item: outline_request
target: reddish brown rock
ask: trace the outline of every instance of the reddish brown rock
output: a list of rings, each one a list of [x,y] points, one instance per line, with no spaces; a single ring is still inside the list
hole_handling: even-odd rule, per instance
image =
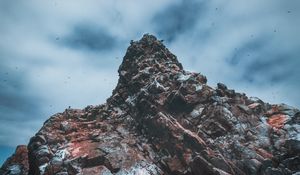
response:
[[[285,115],[281,114],[276,114],[268,118],[268,124],[275,128],[279,129],[283,127],[285,123],[288,119],[289,118]]]
[[[23,145],[19,145],[16,149],[14,154],[9,158],[6,161],[2,166],[0,170],[0,174],[12,174],[10,175],[16,174],[21,175],[25,175],[27,174],[29,169],[28,158],[28,153],[27,146]]]
[[[104,105],[96,106],[89,106],[82,110],[76,109],[68,109],[49,118],[41,129],[30,141],[28,145],[28,160],[21,151],[17,151],[15,155],[22,155],[19,160],[14,155],[2,166],[1,173],[37,175],[41,174],[52,175],[94,174],[141,175],[186,175],[217,174],[222,175],[233,174],[237,175],[250,174],[266,175],[271,174],[292,174],[300,171],[299,163],[300,144],[299,133],[300,135],[299,110],[283,104],[277,105],[271,105],[256,98],[248,98],[245,94],[236,92],[220,82],[217,88],[208,87],[206,77],[200,74],[185,71],[177,59],[161,42],[151,35],[145,35],[140,41],[132,42],[125,55],[119,70],[119,81],[111,96]]]

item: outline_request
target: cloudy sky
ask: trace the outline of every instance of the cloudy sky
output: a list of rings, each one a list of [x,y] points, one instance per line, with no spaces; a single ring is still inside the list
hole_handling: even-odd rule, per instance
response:
[[[267,102],[274,103],[286,103],[300,108],[300,95],[299,91],[300,79],[300,0],[253,0],[249,1],[231,0],[222,1],[218,0],[153,0],[149,1],[141,0],[79,0],[75,2],[67,0],[0,0],[0,7],[0,151],[0,163],[11,153],[17,144],[27,144],[30,137],[41,127],[43,122],[54,113],[62,111],[69,106],[73,108],[82,108],[88,105],[104,103],[106,98],[110,96],[118,78],[117,71],[131,39],[138,40],[145,33],[155,34],[159,39],[163,39],[168,48],[177,56],[187,70],[199,72],[207,76],[209,85],[216,86],[217,82],[225,83],[228,87],[246,93],[250,96],[257,96]]]

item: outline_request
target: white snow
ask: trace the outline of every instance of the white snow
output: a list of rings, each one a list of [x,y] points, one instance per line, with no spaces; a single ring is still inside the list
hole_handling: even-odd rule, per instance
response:
[[[121,71],[120,73],[123,77],[127,72],[126,71]]]
[[[190,113],[191,117],[195,118],[201,115],[202,112],[204,108],[203,107],[201,108],[196,108]]]
[[[202,90],[203,86],[199,84],[195,85],[194,84],[196,91],[198,91]]]
[[[40,166],[39,167],[40,174],[43,175],[45,172],[46,168],[48,165],[48,163],[46,163]]]
[[[53,158],[54,159],[57,161],[62,161],[69,155],[71,154],[66,150],[68,149],[60,149],[62,150],[58,150],[55,154]]]
[[[167,89],[157,81],[157,78],[155,78],[153,82],[153,83],[156,87],[157,88],[161,88],[165,90]]]
[[[151,67],[146,67],[146,68],[140,71],[140,72],[148,74],[150,74],[149,69],[150,71]]]
[[[134,96],[128,96],[128,97],[125,101],[125,102],[131,104],[129,105],[135,106],[135,102],[134,102],[136,97]]]
[[[270,145],[270,141],[268,133],[269,133],[269,126],[267,122],[265,117],[263,116],[261,117],[260,117],[262,122],[256,127],[258,141],[254,143],[259,146],[262,147]]]
[[[123,112],[119,107],[115,107],[113,108],[117,113],[118,114],[122,114]]]
[[[157,169],[157,167],[156,165],[144,162],[139,162],[141,163],[137,163],[129,169],[127,170],[122,170],[115,174],[118,175],[145,175],[160,174]]]
[[[249,97],[250,100],[256,102],[260,101],[261,100],[257,97]]]
[[[20,165],[11,165],[13,166],[9,166],[8,169],[10,171],[9,175],[16,175],[21,174],[21,169]]]
[[[186,75],[184,74],[180,74],[177,80],[180,81],[184,81],[188,80],[191,76],[190,74]]]
[[[284,126],[284,129],[288,131],[289,132],[288,134],[290,139],[296,140],[300,141],[300,126],[299,124],[295,124],[291,125],[287,124]]]

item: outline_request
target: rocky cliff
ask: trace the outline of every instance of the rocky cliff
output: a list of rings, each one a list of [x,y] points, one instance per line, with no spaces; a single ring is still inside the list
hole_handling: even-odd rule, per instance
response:
[[[185,71],[175,56],[161,42],[151,35],[144,35],[140,41],[131,42],[119,70],[119,81],[111,96],[105,104],[97,106],[89,106],[84,109],[67,109],[62,113],[55,114],[46,121],[41,129],[30,140],[28,146],[20,146],[16,149],[16,153],[5,162],[1,169],[0,174],[61,175],[73,175],[77,174],[90,175],[107,175],[111,174],[124,175],[204,175],[215,174],[222,175],[233,174],[237,175],[250,174],[268,175],[279,174],[300,174],[300,114],[299,110],[283,104],[277,105],[268,104],[257,98],[250,98],[243,94],[227,88],[224,84],[220,84],[215,88],[208,86],[206,77],[198,73]]]

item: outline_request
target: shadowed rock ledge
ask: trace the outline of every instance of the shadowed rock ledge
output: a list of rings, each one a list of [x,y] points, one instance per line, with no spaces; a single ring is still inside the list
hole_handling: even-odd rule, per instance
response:
[[[140,41],[131,42],[119,70],[119,81],[111,96],[105,104],[97,106],[89,106],[84,109],[67,109],[62,113],[55,114],[48,119],[38,133],[30,139],[28,146],[21,146],[17,148],[16,153],[5,162],[0,170],[0,174],[60,175],[91,174],[107,175],[111,174],[124,175],[202,175],[216,174],[221,175],[234,174],[238,175],[249,174],[269,175],[278,174],[297,174],[300,170],[300,114],[299,110],[284,104],[274,105],[268,104],[257,98],[250,98],[243,94],[227,88],[224,84],[219,83],[217,88],[208,87],[206,77],[198,73],[186,72],[176,58],[161,42],[151,35],[144,35]]]

